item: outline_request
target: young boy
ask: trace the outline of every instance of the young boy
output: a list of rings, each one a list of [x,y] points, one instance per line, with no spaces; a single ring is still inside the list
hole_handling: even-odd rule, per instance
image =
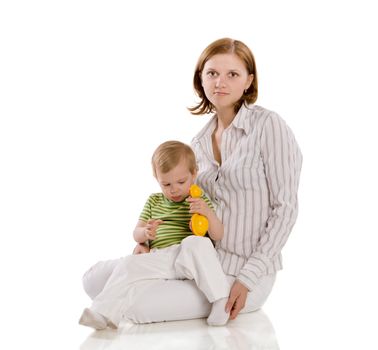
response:
[[[220,240],[223,236],[223,226],[211,208],[211,203],[207,197],[197,198],[188,197],[190,186],[194,183],[197,173],[197,168],[194,153],[189,146],[177,141],[169,141],[160,145],[153,154],[152,161],[153,173],[161,188],[162,193],[152,194],[148,199],[141,214],[133,234],[136,241],[140,244],[149,243],[151,249],[150,254],[141,254],[128,256],[115,268],[103,290],[93,301],[91,309],[85,309],[79,323],[97,329],[103,329],[109,326],[117,327],[123,317],[127,317],[127,311],[135,302],[135,297],[132,289],[134,282],[156,279],[194,279],[198,287],[205,295],[212,306],[210,314],[207,321],[209,325],[225,325],[230,315],[224,310],[229,296],[230,286],[218,260],[215,250],[209,238],[194,236],[190,230],[189,225],[192,214],[196,213],[206,216],[209,222],[208,235],[214,241]],[[149,250],[139,247],[144,252]]]
[[[134,254],[146,253],[153,249],[157,248],[161,249],[171,245],[180,243],[186,237],[193,235],[188,225],[192,214],[197,213],[206,216],[209,221],[209,236],[215,241],[220,240],[223,236],[223,225],[215,215],[211,201],[204,195],[200,198],[194,198],[188,197],[190,187],[194,182],[197,172],[196,160],[193,151],[189,146],[176,141],[169,141],[159,146],[154,153],[152,159],[153,174],[162,189],[162,193],[152,194],[148,199],[133,234],[135,241],[139,243],[134,250]]]

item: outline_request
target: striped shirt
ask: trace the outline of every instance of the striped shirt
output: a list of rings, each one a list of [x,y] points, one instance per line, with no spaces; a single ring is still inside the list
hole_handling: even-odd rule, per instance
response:
[[[188,236],[193,234],[188,226],[192,215],[189,211],[190,204],[185,200],[181,202],[174,202],[168,199],[161,193],[154,193],[156,194],[151,194],[146,202],[139,219],[146,222],[150,219],[159,219],[164,222],[158,226],[155,240],[149,241],[150,248],[164,248],[172,245],[181,243],[182,240]],[[210,208],[214,209],[213,205],[207,197],[204,194],[201,198],[208,204]]]
[[[281,251],[296,220],[297,214],[297,193],[302,160],[302,156],[293,134],[282,118],[275,113],[256,105],[242,106],[232,122],[223,132],[220,148],[222,161],[220,165],[214,158],[212,146],[212,135],[218,122],[215,115],[191,142],[196,155],[199,169],[197,182],[209,196],[216,206],[216,213],[224,225],[225,232],[222,240],[216,243],[216,248],[225,273],[233,275],[251,291],[261,277],[282,269]]]

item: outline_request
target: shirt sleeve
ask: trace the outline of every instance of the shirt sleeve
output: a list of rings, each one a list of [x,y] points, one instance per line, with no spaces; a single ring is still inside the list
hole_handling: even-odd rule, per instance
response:
[[[268,274],[273,263],[273,259],[279,255],[288,238],[297,217],[298,209],[297,194],[302,160],[302,156],[293,134],[282,118],[276,114],[272,114],[267,118],[262,130],[260,142],[261,142],[261,155],[264,166],[265,174],[269,192],[270,212],[265,229],[260,238],[259,243],[256,248],[239,273],[237,279],[251,291],[258,282],[259,278]]]
[[[139,220],[146,222],[150,219],[152,218],[151,206],[152,196],[152,194],[147,200],[141,213],[139,217]]]

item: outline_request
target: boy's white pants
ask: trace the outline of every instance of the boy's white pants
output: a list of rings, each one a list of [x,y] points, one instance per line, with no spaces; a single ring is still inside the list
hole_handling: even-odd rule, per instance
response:
[[[123,318],[131,320],[136,323],[144,323],[205,317],[209,314],[212,302],[228,296],[234,277],[225,275],[218,260],[216,252],[209,238],[189,236],[179,245],[175,245],[164,249],[156,250],[148,254],[131,255],[124,258],[96,263],[83,277],[84,288],[89,296],[93,299],[92,309],[102,314],[118,325]],[[274,283],[275,275],[271,275],[263,278],[257,288],[249,294],[244,312],[256,310],[264,303]]]

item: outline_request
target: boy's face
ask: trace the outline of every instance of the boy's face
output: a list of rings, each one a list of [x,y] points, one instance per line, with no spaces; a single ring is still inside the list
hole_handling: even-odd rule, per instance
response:
[[[189,190],[191,185],[193,184],[196,177],[196,173],[192,174],[189,170],[187,162],[185,160],[181,160],[178,165],[165,174],[156,169],[156,177],[158,182],[165,197],[174,202],[180,202],[184,200],[189,194]]]

